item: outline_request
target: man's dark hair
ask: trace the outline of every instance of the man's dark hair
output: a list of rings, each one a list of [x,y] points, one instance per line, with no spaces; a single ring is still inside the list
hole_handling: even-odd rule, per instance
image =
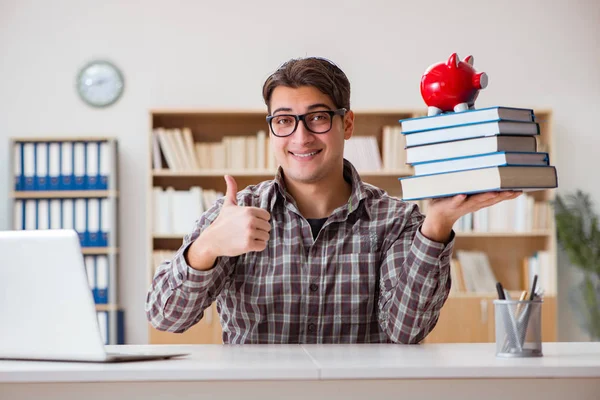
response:
[[[311,86],[316,88],[330,97],[337,108],[345,108],[350,111],[350,83],[344,72],[336,65],[332,62],[326,59],[317,57],[309,57],[289,60],[278,68],[273,74],[268,77],[263,86],[263,98],[270,112],[270,102],[273,90],[279,86],[284,86],[292,88],[297,88],[303,86]]]

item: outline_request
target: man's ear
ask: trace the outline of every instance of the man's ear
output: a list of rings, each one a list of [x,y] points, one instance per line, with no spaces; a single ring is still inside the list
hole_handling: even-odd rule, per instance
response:
[[[354,125],[354,115],[353,111],[349,110],[344,116],[344,136],[345,140],[346,140],[350,139],[353,133]]]

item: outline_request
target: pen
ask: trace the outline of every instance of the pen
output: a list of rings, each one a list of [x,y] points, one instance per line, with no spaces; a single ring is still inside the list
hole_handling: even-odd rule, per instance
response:
[[[499,282],[497,282],[496,287],[498,294],[498,296],[500,300],[504,300],[506,299],[503,287],[501,283]]]
[[[535,295],[535,291],[538,278],[538,276],[539,275],[535,274],[533,280],[532,286],[530,294],[530,298],[529,299],[530,301],[534,300]]]

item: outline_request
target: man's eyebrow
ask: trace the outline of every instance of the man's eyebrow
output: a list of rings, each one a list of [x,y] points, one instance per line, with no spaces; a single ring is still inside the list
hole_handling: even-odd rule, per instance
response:
[[[283,111],[287,112],[291,112],[293,110],[290,108],[281,107],[279,108],[278,108],[272,112],[272,115],[276,114],[278,112]]]
[[[324,108],[330,110],[332,109],[329,105],[322,103],[317,103],[311,105],[307,107],[307,110],[311,111],[312,110]],[[271,115],[275,115],[278,112],[290,112],[293,110],[290,108],[285,107],[281,107],[274,110]]]
[[[319,108],[325,108],[329,110],[333,109],[328,105],[323,103],[319,103],[311,105],[306,109],[311,110]]]

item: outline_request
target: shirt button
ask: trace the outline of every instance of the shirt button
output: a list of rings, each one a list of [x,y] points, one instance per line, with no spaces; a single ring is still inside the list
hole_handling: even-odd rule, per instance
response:
[[[310,284],[310,286],[309,287],[312,292],[316,292],[318,289],[318,285],[314,284]]]
[[[178,274],[178,276],[179,280],[183,280],[183,275],[180,271]]]
[[[315,325],[311,323],[311,324],[308,325],[308,331],[312,333],[313,332],[315,331]]]

